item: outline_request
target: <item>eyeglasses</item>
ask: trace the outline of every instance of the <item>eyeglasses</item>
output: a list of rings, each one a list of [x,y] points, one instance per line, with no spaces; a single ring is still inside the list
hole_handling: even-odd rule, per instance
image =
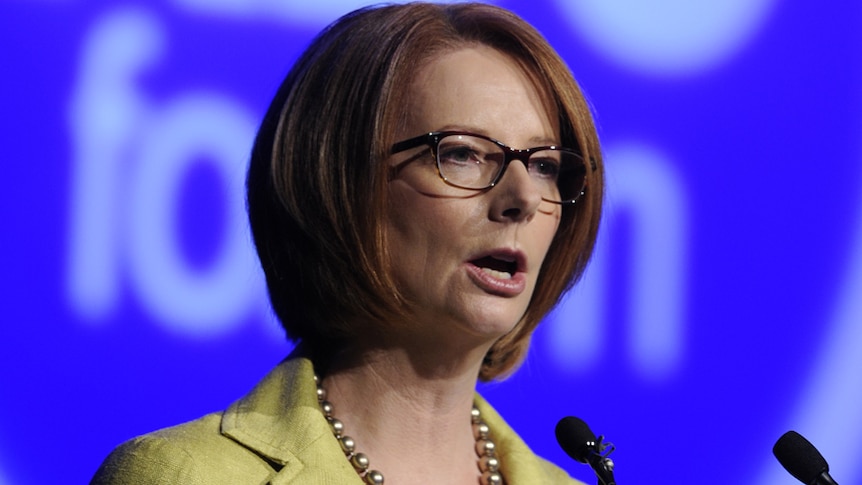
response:
[[[514,149],[494,139],[473,133],[456,131],[441,131],[428,133],[395,143],[392,148],[393,155],[424,144],[431,148],[431,153],[435,157],[438,174],[444,182],[452,186],[465,189],[482,190],[494,187],[501,179],[512,160],[519,160],[524,164],[532,180],[540,190],[543,200],[558,204],[574,204],[585,191],[587,169],[585,161],[577,150],[555,146],[543,146],[525,149]],[[591,160],[591,169],[595,170],[595,162]]]

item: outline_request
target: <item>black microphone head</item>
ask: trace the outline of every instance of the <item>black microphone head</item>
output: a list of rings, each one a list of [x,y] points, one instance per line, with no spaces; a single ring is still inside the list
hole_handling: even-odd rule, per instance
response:
[[[821,475],[829,470],[827,462],[815,447],[804,437],[794,431],[789,431],[778,439],[773,448],[773,453],[780,463],[789,473],[800,481],[807,484],[814,483]]]
[[[596,443],[596,436],[584,421],[575,417],[569,416],[560,420],[556,426],[555,431],[557,440],[563,450],[572,458],[581,463],[588,463],[587,457],[594,448]]]

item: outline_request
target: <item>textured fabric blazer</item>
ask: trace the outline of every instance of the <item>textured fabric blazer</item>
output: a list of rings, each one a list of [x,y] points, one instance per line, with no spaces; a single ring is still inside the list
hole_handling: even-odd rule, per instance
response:
[[[210,414],[193,421],[135,438],[117,447],[105,460],[90,483],[96,485],[140,484],[144,485],[295,484],[324,485],[361,485],[362,481],[344,455],[318,405],[312,365],[308,358],[287,358],[274,369],[247,395],[222,412]],[[580,484],[555,465],[535,455],[484,399],[477,395],[476,401],[483,417],[491,429],[506,483],[510,485]]]

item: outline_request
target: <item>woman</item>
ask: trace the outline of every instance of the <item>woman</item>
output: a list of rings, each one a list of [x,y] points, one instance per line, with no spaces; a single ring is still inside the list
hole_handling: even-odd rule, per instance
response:
[[[344,484],[364,482],[461,484],[492,483],[526,484],[575,483],[565,472],[535,455],[475,391],[476,382],[505,376],[523,359],[534,327],[581,274],[593,249],[602,199],[602,168],[598,142],[588,107],[568,69],[542,37],[514,14],[496,7],[475,4],[439,5],[419,3],[359,10],[339,20],[319,35],[291,70],[267,112],[255,142],[247,180],[249,218],[274,309],[297,349],[248,395],[223,412],[132,440],[115,450],[98,471],[93,483],[263,483]]]

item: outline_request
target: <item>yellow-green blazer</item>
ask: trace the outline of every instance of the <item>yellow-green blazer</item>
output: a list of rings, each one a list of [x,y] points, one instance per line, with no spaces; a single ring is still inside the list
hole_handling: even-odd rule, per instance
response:
[[[294,484],[323,485],[362,485],[361,480],[345,457],[317,403],[312,364],[307,358],[288,358],[268,374],[248,395],[231,405],[226,411],[210,414],[193,421],[135,438],[119,446],[108,456],[91,481],[95,485],[139,484],[143,485]],[[512,485],[580,484],[558,467],[535,455],[484,399],[477,395],[477,406],[492,431],[506,483]]]

